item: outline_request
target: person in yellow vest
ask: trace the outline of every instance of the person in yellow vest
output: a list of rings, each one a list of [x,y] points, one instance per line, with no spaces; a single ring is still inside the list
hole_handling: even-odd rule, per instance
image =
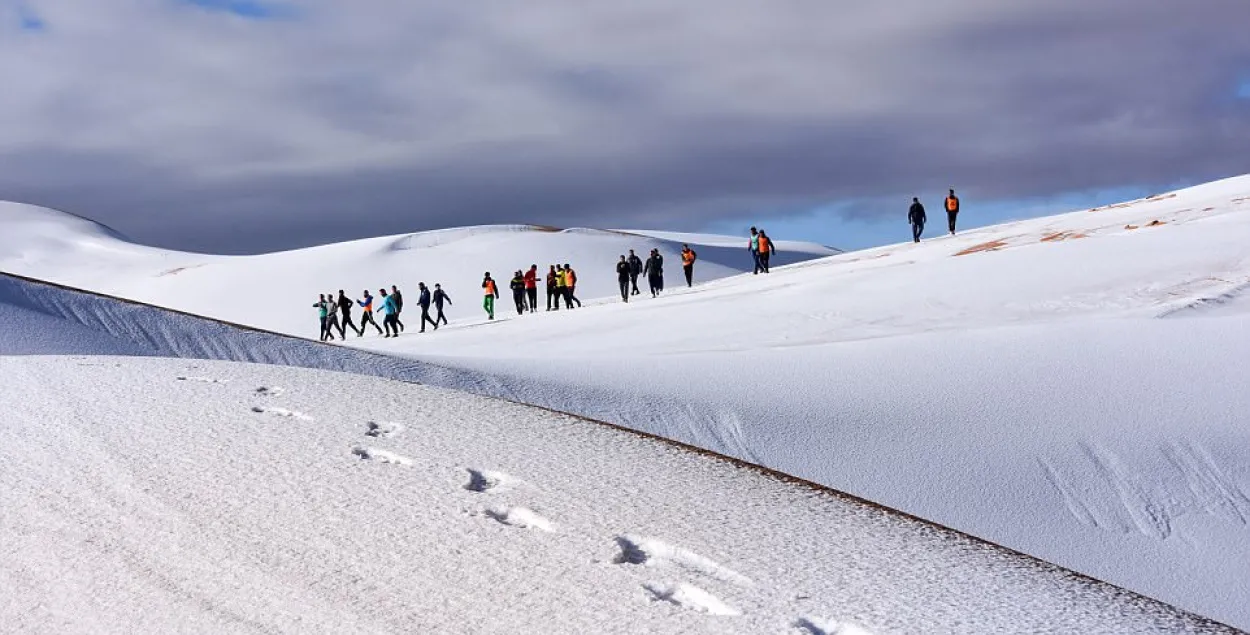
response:
[[[957,216],[960,210],[960,202],[953,189],[949,189],[949,196],[945,200],[945,208],[947,212],[949,229],[950,235],[955,235]]]
[[[488,315],[489,320],[494,320],[494,300],[499,297],[499,292],[496,283],[491,277],[490,273],[486,271],[482,285],[484,292],[484,299],[483,306]]]
[[[561,301],[567,301],[567,279],[562,265],[556,264],[554,270],[556,289],[556,295],[554,303],[554,310],[559,310]]]
[[[694,263],[697,259],[697,255],[687,244],[683,244],[681,255],[682,264],[685,277],[688,287],[692,286],[693,269]]]
[[[575,289],[577,278],[576,274],[569,263],[565,263],[564,268],[564,273],[566,280],[566,308],[571,309],[575,305],[580,308],[582,304],[575,294]]]

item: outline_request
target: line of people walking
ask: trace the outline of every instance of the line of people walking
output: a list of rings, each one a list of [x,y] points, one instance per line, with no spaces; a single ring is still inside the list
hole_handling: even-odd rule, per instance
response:
[[[338,339],[345,340],[348,329],[356,333],[357,337],[363,337],[366,326],[373,326],[382,337],[398,337],[406,327],[400,318],[403,308],[403,295],[396,285],[392,285],[390,294],[385,288],[379,290],[378,310],[382,316],[382,326],[375,319],[375,298],[367,289],[363,291],[360,299],[354,300],[346,296],[344,290],[339,290],[337,298],[332,294],[321,294],[313,307],[317,309],[321,326],[320,341],[334,341],[337,329]],[[448,294],[436,283],[432,291],[422,282],[418,285],[420,293],[418,303],[421,309],[420,332],[425,332],[427,324],[431,324],[436,331],[440,324],[449,324],[442,308],[453,303]],[[352,318],[352,311],[357,305],[362,309],[360,325],[356,326]],[[436,311],[436,316],[430,316],[431,305]]]
[[[912,228],[914,242],[919,243],[927,220],[924,206],[917,197],[914,197],[908,213],[908,221]],[[955,236],[957,217],[960,210],[960,200],[955,194],[953,187],[944,201],[944,206],[947,213],[949,235]]]
[[[559,310],[562,301],[568,309],[583,306],[576,294],[577,274],[568,262],[563,265],[550,265],[545,278],[546,296],[546,311]],[[508,286],[512,292],[515,308],[518,315],[537,311],[539,270],[535,263],[527,271],[516,270]],[[494,320],[495,316],[494,303],[500,296],[498,285],[489,272],[485,272],[481,287],[484,293],[483,308],[489,320]]]

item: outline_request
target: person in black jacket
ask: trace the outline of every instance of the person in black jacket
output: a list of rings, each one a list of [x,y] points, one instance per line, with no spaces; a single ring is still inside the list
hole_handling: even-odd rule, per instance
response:
[[[926,220],[926,216],[924,207],[919,201],[917,197],[914,197],[908,213],[908,222],[912,225],[914,242],[919,243],[924,227]]]
[[[628,302],[630,293],[629,284],[631,276],[631,267],[625,255],[621,255],[620,260],[616,266],[616,270],[618,277],[618,283],[621,295],[624,302]]]
[[[549,265],[549,271],[546,276],[547,311],[559,310],[560,297],[558,290],[557,273],[555,265]]]
[[[337,302],[338,307],[341,313],[341,328],[345,327],[349,327],[357,333],[358,337],[363,336],[363,324],[359,328],[355,325],[351,315],[351,311],[354,305],[354,301],[346,296],[344,290],[340,290]]]
[[[419,282],[419,288],[420,292],[419,299],[419,305],[421,308],[421,327],[420,332],[425,333],[425,326],[427,322],[433,325],[434,331],[439,327],[438,322],[431,318],[429,311],[431,303],[431,295],[430,291],[423,282]]]
[[[392,287],[392,296],[396,310],[393,321],[397,326],[400,333],[404,330],[404,325],[400,319],[403,306],[403,300],[401,292],[398,289],[394,284]]]
[[[643,269],[643,262],[635,253],[633,249],[630,249],[627,261],[630,268],[630,276],[629,276],[631,287],[630,295],[641,295],[637,285],[637,280]]]
[[[436,309],[435,328],[437,328],[439,322],[446,325],[448,322],[443,312],[444,301],[449,305],[453,304],[450,298],[441,288],[441,284],[437,283],[435,285],[432,299]]]
[[[645,265],[644,272],[647,276],[650,289],[653,298],[657,296],[663,289],[663,258],[659,253],[658,249],[653,249]]]
[[[510,283],[510,288],[513,294],[518,315],[524,314],[526,306],[524,277],[521,270],[517,270],[513,278]]]

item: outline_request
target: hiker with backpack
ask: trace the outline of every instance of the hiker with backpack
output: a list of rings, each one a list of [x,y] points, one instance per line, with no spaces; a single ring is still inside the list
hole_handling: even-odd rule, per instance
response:
[[[950,188],[948,197],[944,200],[948,218],[948,224],[950,235],[955,236],[957,216],[960,210],[960,200],[955,194],[954,190]]]
[[[658,249],[653,249],[644,267],[644,271],[647,276],[651,294],[653,298],[658,296],[663,289],[663,258],[660,254]]]

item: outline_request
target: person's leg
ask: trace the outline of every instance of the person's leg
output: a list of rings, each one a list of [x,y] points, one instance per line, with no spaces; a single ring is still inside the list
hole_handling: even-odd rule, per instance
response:
[[[759,251],[752,251],[753,258],[754,262],[754,275],[758,275],[762,269],[761,264],[761,259]]]
[[[569,293],[572,300],[576,305],[579,309],[582,305],[582,304],[575,294],[575,286],[571,286],[569,289]]]
[[[628,279],[624,280],[618,280],[618,284],[621,296],[623,301],[627,302],[629,293],[628,286]]]
[[[383,334],[383,330],[376,320],[372,311],[365,313],[367,317],[367,321],[372,324],[379,334]],[[363,322],[362,324],[362,331],[363,329]]]
[[[948,212],[948,220],[949,230],[952,235],[954,235],[956,230],[956,226],[957,212]]]
[[[692,286],[693,265],[683,265],[684,275],[689,288]]]
[[[326,336],[328,320],[326,317],[320,317],[320,332],[319,337],[320,341],[326,341]]]
[[[766,253],[761,253],[759,257],[761,266],[763,273],[767,274],[770,273],[769,264],[770,254]]]
[[[538,292],[537,287],[527,290],[530,308],[530,312],[536,312]]]

